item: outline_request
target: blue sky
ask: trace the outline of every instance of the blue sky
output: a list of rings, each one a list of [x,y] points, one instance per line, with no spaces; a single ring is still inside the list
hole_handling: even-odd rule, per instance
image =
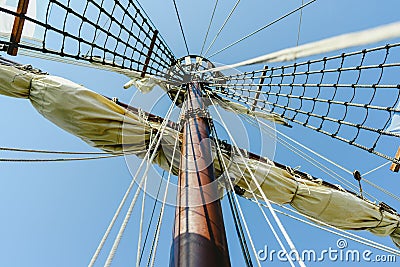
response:
[[[94,161],[32,164],[0,163],[0,211],[2,215],[0,223],[0,266],[14,267],[81,266],[87,265],[131,179],[131,175],[123,158]],[[375,0],[335,1],[319,0],[304,10],[301,28],[300,44],[343,33],[364,29],[398,20],[399,1],[393,0],[381,1]],[[55,126],[40,116],[27,100],[14,99],[0,96],[1,146],[77,151],[95,151],[91,147]],[[26,64],[31,64],[54,75],[70,79],[102,94],[129,102],[136,89],[123,90],[122,86],[129,79],[119,74],[19,56],[13,60]],[[242,2],[211,51],[219,49],[300,5],[302,0],[276,1],[249,0]],[[295,14],[236,46],[212,58],[216,62],[228,64],[296,45],[299,14]],[[277,126],[283,132],[351,170],[357,169],[364,173],[383,163],[382,159],[300,126],[295,125],[290,129]],[[214,3],[210,0],[200,1],[177,1],[190,51],[195,54],[200,50]],[[177,57],[183,57],[186,53],[171,0],[143,1],[143,6]],[[330,247],[335,248],[338,237],[295,221],[284,216],[279,216],[299,250],[310,249],[321,251]],[[242,199],[241,203],[247,217],[251,222],[250,227],[257,249],[263,249],[266,244],[271,249],[280,249],[258,209],[254,204]],[[114,266],[135,266],[137,231],[140,214],[137,206],[115,259]],[[172,237],[173,207],[167,207],[155,266],[166,266],[169,258],[169,249]],[[300,165],[302,170],[321,178],[327,176],[278,145],[276,149],[275,160],[294,167]],[[244,266],[227,203],[223,201],[232,265]],[[386,167],[370,175],[369,179],[396,194],[399,190],[398,175],[391,172]],[[235,1],[224,0],[219,3],[209,39],[216,33]],[[393,247],[390,237],[376,237],[369,233],[358,232],[362,236]],[[400,206],[398,202],[365,186],[366,189],[395,208]],[[348,240],[348,248],[363,251],[369,248],[374,254],[387,254]],[[343,262],[326,261],[318,263],[307,263],[307,266],[341,266]],[[32,155],[0,152],[1,157],[36,157]],[[108,242],[105,250],[98,262],[103,262],[110,247]],[[362,263],[362,266],[384,266],[380,263]],[[284,266],[288,264],[274,261],[273,266]],[[360,266],[360,263],[345,263],[351,266]],[[147,208],[152,208],[152,202],[148,200]],[[396,263],[386,263],[385,266],[396,266]],[[392,147],[393,155],[399,144]],[[264,266],[270,266],[271,262],[265,262]]]

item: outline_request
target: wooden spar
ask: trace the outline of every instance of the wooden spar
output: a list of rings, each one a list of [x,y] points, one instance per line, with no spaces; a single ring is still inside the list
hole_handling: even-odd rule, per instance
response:
[[[180,172],[179,170],[177,202],[173,240],[170,263],[170,267],[205,267],[223,267],[230,266],[230,262],[226,237],[221,206],[218,196],[218,186],[217,182],[212,183],[215,178],[215,172],[212,159],[211,148],[209,141],[210,127],[206,113],[206,108],[201,96],[201,85],[197,83],[188,84],[185,121],[183,127],[183,139],[181,153]],[[209,184],[208,188],[204,187]]]
[[[147,56],[145,60],[145,61],[141,74],[141,78],[144,78],[146,74],[147,69],[150,62],[151,56],[153,52],[154,48],[158,33],[159,33],[158,30],[155,30],[153,34],[153,35],[149,48]]]
[[[254,100],[253,105],[251,107],[251,111],[254,111],[263,86],[263,84],[265,80],[265,76],[267,72],[268,66],[264,66],[262,73],[262,75],[259,82],[259,86],[257,87],[257,91]]]
[[[391,171],[395,172],[399,172],[400,168],[400,165],[395,163],[393,163],[390,168]],[[400,160],[400,145],[395,156],[396,159]]]
[[[18,52],[18,45],[21,39],[23,29],[25,20],[24,15],[26,15],[28,8],[29,4],[29,0],[19,0],[17,11],[18,16],[15,16],[12,32],[10,38],[10,43],[11,43],[8,49],[7,54],[11,55],[12,56],[16,56]]]

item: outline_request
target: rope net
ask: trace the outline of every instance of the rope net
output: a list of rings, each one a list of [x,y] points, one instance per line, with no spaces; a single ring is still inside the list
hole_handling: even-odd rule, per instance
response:
[[[400,67],[400,43],[397,43],[349,53],[278,67],[269,68],[266,66],[262,69],[221,78],[214,80],[215,91],[218,95],[232,99],[245,104],[252,110],[258,110],[276,114],[290,121],[294,122],[372,153],[398,164],[399,160],[393,157],[397,148],[394,144],[400,133],[387,129],[394,115],[400,111],[399,105],[400,87],[399,81]]]
[[[35,41],[29,40],[17,44],[0,38],[4,50],[10,47],[17,47],[79,60],[83,60],[135,71],[143,76],[147,74],[162,77],[167,71],[174,60],[174,56],[150,20],[141,8],[131,0],[112,1],[96,0],[79,1],[61,0],[49,0],[46,9],[45,17],[43,18],[19,14],[7,8],[0,7],[0,16],[12,16],[25,18],[26,22],[35,26]]]

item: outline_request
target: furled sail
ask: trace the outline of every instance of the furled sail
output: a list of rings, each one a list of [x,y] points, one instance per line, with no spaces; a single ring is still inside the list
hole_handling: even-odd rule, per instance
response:
[[[54,76],[31,72],[27,67],[0,64],[0,94],[13,97],[29,99],[38,112],[58,126],[85,141],[90,145],[111,153],[119,153],[123,151],[129,151],[143,158],[150,139],[150,134],[158,129],[160,125],[160,121],[151,118],[150,113],[143,117],[140,112],[122,107],[115,102],[68,80]],[[269,160],[245,153],[241,155],[224,150],[221,160],[226,163],[230,177],[242,191],[243,196],[249,198],[259,194],[253,178],[253,175],[263,191],[270,200],[280,204],[288,204],[304,214],[336,227],[347,230],[367,230],[378,236],[390,236],[395,244],[400,248],[400,216],[393,210],[384,206],[380,206],[361,198],[354,194],[306,175],[302,175]],[[168,170],[172,151],[164,148],[172,147],[175,140],[171,137],[176,136],[177,131],[171,123],[163,139],[168,145],[158,151],[154,162],[164,169]],[[215,166],[217,173],[221,173],[222,168],[217,160]],[[178,169],[178,162],[173,160],[175,174]]]
[[[363,199],[338,187],[324,183],[318,179],[302,177],[289,169],[287,170],[279,167],[274,163],[247,158],[246,163],[250,168],[267,198],[279,204],[289,204],[294,208],[301,213],[338,228],[346,230],[367,230],[378,236],[390,236],[395,244],[400,248],[400,229],[399,227],[400,219],[399,215],[394,212],[376,204]],[[236,166],[229,172],[239,175],[240,179],[237,185],[244,189],[243,195],[248,198],[253,198],[253,193],[260,195],[251,176],[247,170],[247,168],[240,156],[230,157],[231,166]],[[245,174],[240,177],[241,172]]]
[[[134,153],[146,150],[146,142],[148,141],[151,128],[139,114],[128,111],[110,100],[77,84],[62,78],[48,75],[39,75],[10,66],[1,65],[0,82],[0,94],[20,98],[25,98],[29,99],[36,110],[46,118],[61,128],[79,137],[90,145],[108,152],[115,153],[123,152],[122,139],[122,124],[129,125],[124,131],[127,140],[136,140],[129,144],[125,144],[125,149]]]

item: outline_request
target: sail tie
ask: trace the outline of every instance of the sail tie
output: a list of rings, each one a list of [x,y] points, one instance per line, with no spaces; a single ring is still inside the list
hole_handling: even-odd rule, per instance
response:
[[[383,210],[380,208],[379,210],[381,215],[381,219],[380,220],[376,226],[373,228],[378,228],[381,223],[382,223],[384,217]],[[395,229],[397,229],[398,224],[399,226],[399,222],[398,220],[397,225]]]
[[[299,183],[297,179],[295,179],[296,183],[296,189],[290,202],[289,203],[291,206],[294,201],[297,195],[299,187]]]

